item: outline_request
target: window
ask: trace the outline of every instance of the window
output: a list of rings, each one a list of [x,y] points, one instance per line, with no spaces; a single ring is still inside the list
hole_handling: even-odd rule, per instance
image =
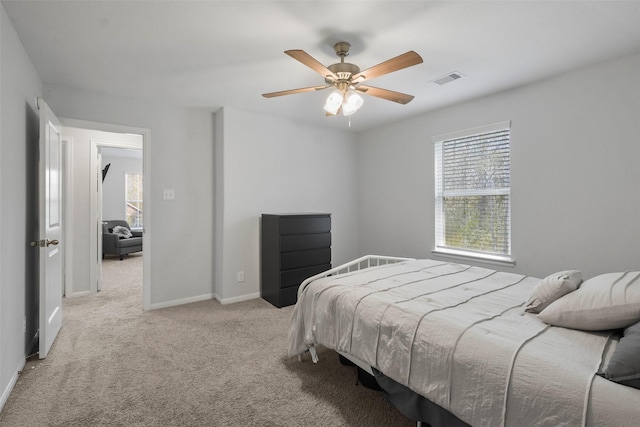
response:
[[[455,255],[472,256],[501,261],[511,262],[510,215],[510,121],[434,138],[435,145],[435,251]]]
[[[143,227],[143,185],[142,174],[138,173],[125,173],[125,195],[126,193],[125,210],[126,220],[132,228],[139,228]]]

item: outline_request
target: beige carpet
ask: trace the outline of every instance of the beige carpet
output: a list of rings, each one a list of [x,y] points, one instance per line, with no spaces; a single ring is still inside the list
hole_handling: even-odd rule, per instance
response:
[[[278,309],[260,299],[223,306],[213,300],[147,312],[142,312],[141,255],[128,255],[123,261],[111,257],[103,262],[104,278],[103,289],[95,296],[65,299],[63,307],[63,327],[47,358],[42,361],[29,361],[0,415],[0,426],[94,426],[98,425],[139,426],[293,426],[306,425],[329,426],[410,426],[415,424],[403,416],[377,392],[356,384],[355,368],[341,365],[335,353],[327,350],[320,352],[320,362],[314,366],[307,357],[302,362],[286,357],[288,320],[293,307]]]

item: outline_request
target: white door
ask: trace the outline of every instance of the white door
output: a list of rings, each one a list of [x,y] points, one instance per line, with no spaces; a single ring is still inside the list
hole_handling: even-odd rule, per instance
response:
[[[39,241],[31,243],[39,248],[39,286],[40,290],[39,331],[39,359],[46,357],[62,325],[62,257],[60,241],[62,236],[61,213],[62,202],[61,181],[61,125],[47,104],[40,97],[37,102],[40,115],[39,162],[39,192],[38,196],[39,212]]]

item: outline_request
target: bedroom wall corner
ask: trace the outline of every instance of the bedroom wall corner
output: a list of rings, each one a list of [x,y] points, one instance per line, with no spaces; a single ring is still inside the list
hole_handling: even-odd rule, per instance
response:
[[[216,183],[216,188],[223,187],[216,196],[218,220],[222,220],[222,226],[216,230],[221,251],[215,260],[222,266],[218,270],[216,289],[222,289],[219,299],[224,302],[238,301],[246,297],[257,297],[260,291],[260,221],[262,213],[305,212],[327,212],[332,214],[332,256],[334,265],[357,257],[357,187],[355,137],[349,133],[316,127],[290,120],[228,108],[223,108],[223,129],[222,147],[217,147],[216,153],[224,157],[216,162],[222,165],[223,178]],[[237,274],[244,271],[244,282],[237,282]]]
[[[429,138],[429,131],[423,126],[422,121],[411,121],[400,124],[381,127],[358,135],[358,145],[359,245],[361,254],[371,254],[407,257],[424,257],[426,247],[425,240],[430,238],[434,215],[431,205],[430,195],[433,191],[433,174],[426,171],[433,170],[433,154],[429,144],[424,143]]]
[[[224,107],[213,113],[214,141],[214,198],[213,202],[214,206],[213,234],[214,240],[214,258],[212,263],[213,273],[213,293],[215,298],[220,302],[224,293],[223,285],[224,245],[224,137]]]

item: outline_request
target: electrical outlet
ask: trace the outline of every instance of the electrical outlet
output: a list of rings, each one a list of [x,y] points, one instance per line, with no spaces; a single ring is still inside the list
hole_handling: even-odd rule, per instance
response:
[[[237,282],[240,283],[240,282],[244,282],[244,271],[240,271],[238,272],[237,273]]]
[[[175,198],[175,191],[172,189],[164,189],[162,194],[163,196],[163,200],[174,200]]]

